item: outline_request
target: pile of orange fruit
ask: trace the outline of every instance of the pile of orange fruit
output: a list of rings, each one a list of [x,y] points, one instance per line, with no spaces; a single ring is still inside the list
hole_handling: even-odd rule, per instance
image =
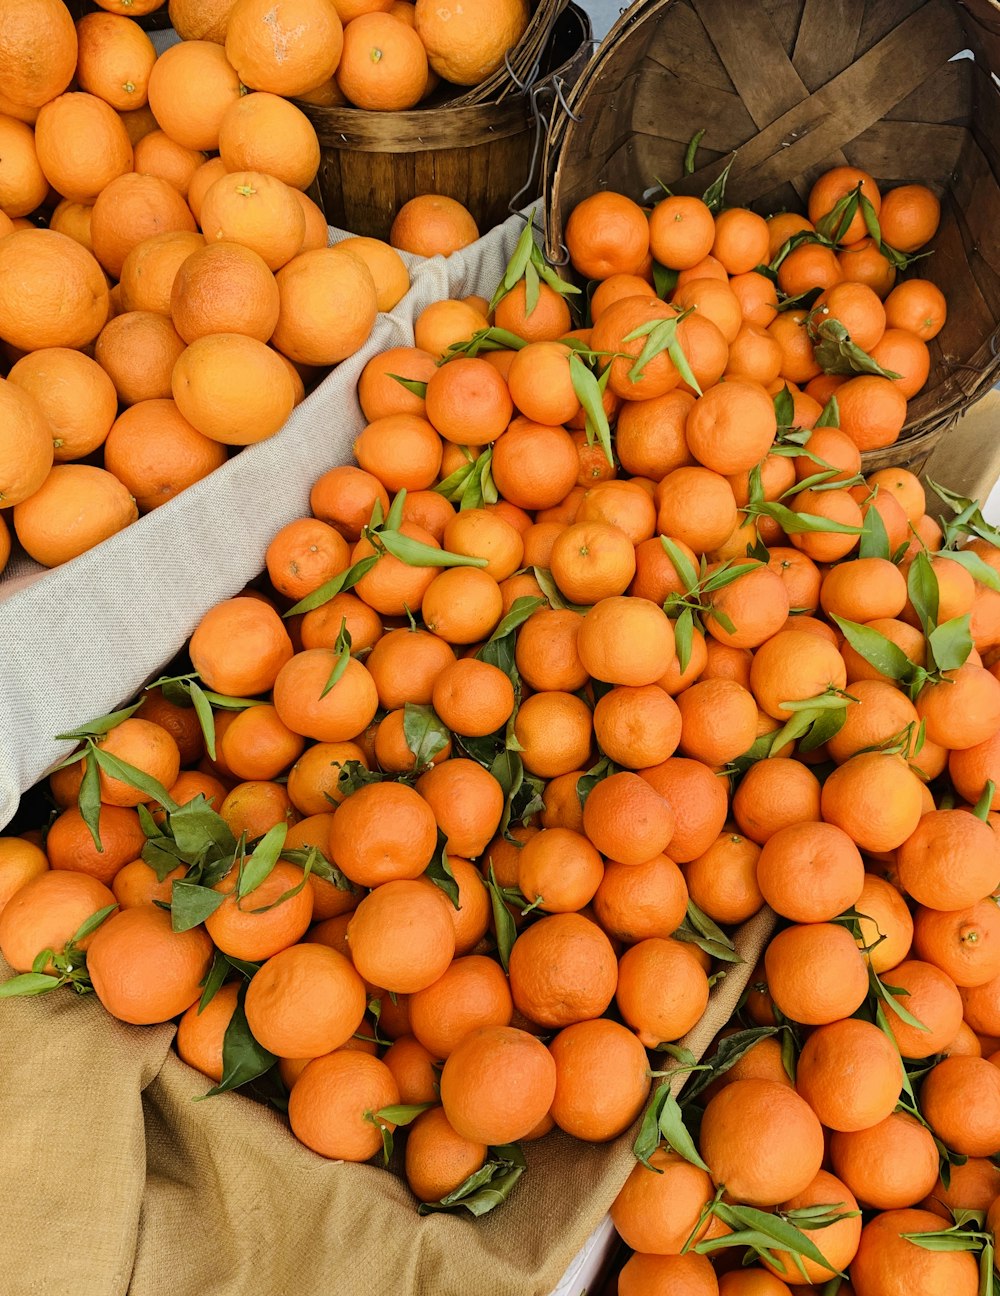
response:
[[[633,1169],[611,1213],[633,1254],[619,1277],[620,1296],[778,1296],[806,1283],[861,1296],[974,1296],[990,1267],[1000,1192],[1000,849],[1000,536],[973,502],[943,491],[953,517],[933,519],[920,481],[903,467],[863,473],[862,450],[892,442],[906,414],[898,379],[870,373],[806,390],[827,344],[858,364],[859,327],[879,293],[844,273],[802,319],[779,311],[774,282],[758,269],[774,230],[750,212],[658,204],[649,217],[619,194],[585,199],[566,227],[573,265],[592,280],[589,327],[574,329],[567,286],[543,263],[528,226],[494,297],[434,302],[415,319],[414,341],[371,359],[357,386],[366,421],[350,463],[318,478],[305,516],[272,536],[261,581],[203,616],[181,661],[129,708],[64,734],[80,747],[49,779],[55,813],[43,830],[0,839],[0,951],[16,973],[0,995],[91,988],[114,1017],[140,1024],[177,1020],[177,1052],[222,1091],[246,1084],[287,1109],[291,1132],[322,1157],[363,1162],[405,1140],[400,1167],[423,1210],[460,1207],[484,1187],[500,1200],[525,1170],[523,1144],[558,1129],[595,1143],[627,1132],[645,1108]],[[704,1015],[712,981],[737,959],[729,933],[768,904],[780,920],[734,1022],[701,1065],[678,1042]],[[875,182],[833,174],[820,180],[813,225],[840,218]],[[659,1082],[661,1053],[689,1080],[679,1099]],[[670,305],[649,289],[657,267],[678,271]],[[892,192],[878,214],[888,243]]]
[[[411,286],[406,265],[394,247],[375,239],[351,238],[330,249],[325,215],[307,193],[321,163],[317,134],[280,79],[296,62],[262,5],[241,0],[233,9],[230,43],[218,28],[166,49],[160,58],[140,24],[118,12],[92,12],[74,24],[62,0],[27,0],[0,8],[0,571],[9,559],[12,528],[28,556],[50,568],[77,556],[220,467],[233,449],[270,437],[327,370],[365,344],[379,311],[391,310]],[[418,253],[448,252],[479,237],[473,219],[461,204],[431,195],[415,199],[398,214],[394,243]],[[318,56],[317,26],[325,13],[331,33],[340,33],[340,18],[329,0],[302,0],[299,26],[308,38],[296,55],[307,68]],[[178,4],[175,20],[185,30],[206,20],[205,6]],[[261,32],[275,38],[262,49]]]

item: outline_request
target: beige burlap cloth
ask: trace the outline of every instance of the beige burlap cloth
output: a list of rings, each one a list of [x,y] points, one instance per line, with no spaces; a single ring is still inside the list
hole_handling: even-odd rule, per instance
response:
[[[630,1134],[607,1146],[591,1146],[557,1133],[525,1147],[529,1170],[502,1208],[479,1220],[456,1216],[418,1217],[407,1186],[378,1166],[329,1163],[295,1141],[282,1116],[236,1093],[195,1103],[209,1085],[171,1050],[174,1027],[130,1028],[107,1017],[97,1000],[62,991],[39,999],[0,1001],[0,1144],[2,1160],[0,1296],[397,1296],[548,1296],[613,1200],[633,1163]],[[244,451],[216,473],[93,551],[49,574],[23,564],[0,583],[0,827],[8,822],[22,793],[67,749],[52,736],[110,710],[132,696],[184,643],[206,608],[235,593],[261,570],[267,543],[280,526],[308,512],[308,488],[325,469],[349,460],[352,442],[364,423],[353,389],[367,359],[390,346],[412,343],[412,319],[423,306],[441,297],[491,293],[524,225],[514,218],[462,254],[414,264],[412,290],[392,315],[381,317],[366,347],[336,370],[295,412],[278,436]],[[744,960],[715,988],[707,1014],[685,1043],[699,1057],[730,1016],[769,931],[769,916],[760,915],[737,934]]]

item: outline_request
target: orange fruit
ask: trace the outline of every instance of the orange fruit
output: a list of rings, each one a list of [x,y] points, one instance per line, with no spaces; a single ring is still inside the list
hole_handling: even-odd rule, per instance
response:
[[[72,78],[76,62],[78,46],[76,31],[68,10],[57,0],[41,0],[29,5],[17,5],[6,8],[0,21],[0,83],[4,88],[4,94],[16,104],[29,108],[42,106],[64,90]]]
[[[35,495],[51,472],[54,450],[54,430],[35,397],[17,383],[0,381],[0,408],[4,416],[4,430],[0,444],[0,502],[6,507],[17,505]]]
[[[205,161],[204,152],[187,148],[171,139],[165,132],[157,130],[144,135],[134,148],[134,169],[137,173],[159,177],[174,186],[182,196],[186,198],[193,175]]]
[[[488,1150],[485,1143],[464,1138],[455,1131],[442,1108],[437,1107],[420,1114],[409,1128],[405,1151],[405,1175],[411,1190],[420,1201],[436,1202],[454,1191],[482,1166]]]
[[[588,796],[584,806],[583,821],[585,834],[603,855],[625,864],[638,864],[651,859],[665,850],[673,833],[674,815],[669,803],[644,780],[630,770],[613,774],[597,783]]]
[[[834,1171],[863,1205],[881,1210],[891,1210],[915,1204],[932,1189],[937,1175],[938,1157],[933,1137],[929,1129],[907,1113],[895,1112],[874,1126],[855,1132],[833,1132],[830,1141],[830,1153]]]
[[[102,190],[94,204],[91,219],[91,234],[95,256],[105,270],[115,278],[120,278],[129,252],[147,239],[164,232],[177,231],[195,232],[194,218],[183,197],[172,184],[158,176],[131,173],[119,176]]]
[[[223,761],[232,772],[242,780],[271,780],[281,775],[303,750],[304,740],[284,727],[272,705],[262,705],[239,712],[227,728],[219,743]]]
[[[3,149],[3,162],[0,171],[0,213],[11,218],[25,217],[39,206],[48,195],[49,183],[38,158],[36,137],[30,126],[9,116],[0,115],[0,145]],[[2,233],[11,233],[5,222]]]
[[[885,1012],[888,1025],[903,1058],[929,1057],[947,1047],[958,1031],[962,1021],[963,999],[951,978],[934,965],[915,959],[908,959],[891,969],[886,983],[900,991],[899,1002],[924,1028],[919,1029],[890,1011]]]
[[[453,758],[433,767],[420,776],[415,788],[430,806],[439,828],[445,834],[447,853],[470,859],[478,858],[496,832],[503,810],[503,789],[495,777],[475,761],[459,758]]]
[[[449,730],[467,737],[483,737],[501,728],[514,711],[514,690],[509,678],[495,666],[473,659],[462,659],[443,669],[434,682],[432,702],[435,711]]]
[[[882,240],[896,251],[910,253],[917,251],[932,239],[938,228],[941,210],[938,198],[932,191],[922,184],[902,185],[888,191],[883,197],[878,214]]]
[[[516,1009],[531,1021],[543,1026],[558,1028],[603,1015],[614,995],[617,973],[614,951],[607,937],[596,924],[579,914],[567,913],[547,916],[522,931],[512,948],[509,967],[510,987]]]
[[[412,787],[387,781],[367,785],[342,801],[334,816],[330,836],[330,849],[339,866],[352,881],[369,888],[394,879],[419,877],[427,866],[436,847],[436,827],[433,814],[421,796]]]
[[[377,709],[378,699],[374,684],[366,668],[353,657],[348,660],[345,671],[329,691],[324,693],[338,657],[332,649],[305,649],[282,666],[274,682],[273,701],[281,720],[294,732],[325,742],[340,742],[355,739],[369,724]]]
[[[288,1115],[292,1131],[299,1140],[318,1154],[336,1160],[361,1162],[372,1158],[382,1147],[382,1136],[378,1124],[365,1117],[400,1101],[399,1091],[392,1074],[381,1060],[359,1051],[340,1049],[311,1061],[296,1080],[289,1099]]]
[[[300,518],[286,525],[273,538],[267,548],[265,559],[271,583],[278,592],[293,600],[300,600],[349,566],[349,548],[341,535],[326,523],[314,518]]]
[[[135,403],[116,420],[104,444],[105,467],[123,484],[135,500],[140,513],[145,513],[165,503],[186,488],[205,477],[226,462],[226,448],[195,430],[180,413],[173,400],[149,400]]]
[[[941,682],[926,684],[917,697],[916,710],[926,728],[927,738],[950,749],[966,749],[987,742],[1000,728],[1000,682],[986,669],[967,661],[962,667],[945,672]]]
[[[756,843],[731,830],[722,832],[706,851],[687,864],[684,875],[692,901],[715,921],[728,924],[743,922],[759,910],[765,902],[757,881],[757,866],[760,850]]]
[[[753,841],[763,845],[777,833],[793,825],[804,825],[820,819],[820,785],[814,774],[800,761],[776,757],[754,763],[742,778],[734,795],[732,806],[734,818],[742,831]]]
[[[446,1060],[440,1080],[442,1105],[450,1123],[463,1138],[492,1145],[499,1145],[524,1136],[546,1115],[553,1101],[556,1085],[556,1065],[549,1051],[533,1036],[522,1030],[507,1026],[484,1026],[466,1035]]]
[[[280,302],[278,286],[273,275],[258,253],[237,243],[220,243],[206,246],[193,252],[178,268],[170,292],[170,313],[176,330],[187,344],[212,333],[240,333],[266,343],[273,333],[279,317]]]
[[[482,570],[499,582],[511,576],[521,567],[524,556],[524,543],[516,527],[497,511],[470,508],[457,512],[450,510],[440,535],[441,542],[449,552],[488,559],[487,565]],[[442,498],[430,492],[430,497],[438,500]]]
[[[790,1296],[791,1288],[768,1271],[754,1266],[746,1269],[734,1270],[719,1275],[719,1296]]]
[[[174,739],[166,729],[148,720],[133,716],[119,723],[97,742],[97,747],[159,782],[164,788],[168,788],[176,781],[180,768],[180,752]],[[130,807],[146,802],[148,798],[143,791],[101,769],[100,774],[101,801],[106,804]]]
[[[611,191],[603,191],[589,196],[575,206],[565,225],[564,237],[573,266],[584,278],[602,280],[615,273],[635,274],[642,269],[650,247],[650,226],[642,209],[629,198]],[[706,253],[702,251],[690,263],[695,264]]]
[[[920,782],[901,757],[882,752],[863,752],[849,759],[831,774],[824,785],[821,804],[824,819],[844,829],[863,850],[874,851],[892,850],[901,845],[915,829],[923,811]]]
[[[556,1065],[556,1087],[551,1110],[557,1125],[571,1135],[592,1142],[604,1142],[627,1130],[644,1106],[650,1087],[649,1065],[644,1048],[632,1033],[618,1023],[603,1018],[573,1024],[558,1033],[548,1046]]]
[[[348,959],[325,946],[313,944],[297,944],[280,951],[265,961],[248,986],[245,1005],[247,1022],[254,1037],[263,1047],[280,1056],[314,1058],[330,1052],[344,1044],[359,1027],[365,1010],[366,996],[364,984]]]
[[[291,659],[293,652],[284,624],[273,608],[255,598],[239,597],[218,604],[207,612],[194,631],[188,647],[192,662],[208,689],[227,695],[246,697],[265,692],[272,687],[282,666]]]
[[[224,1037],[237,1004],[238,988],[234,983],[220,988],[202,1010],[199,1002],[193,1003],[182,1015],[178,1025],[175,1043],[179,1055],[183,1061],[217,1083],[221,1082],[224,1071],[223,1057]]]
[[[668,473],[657,486],[659,532],[686,543],[695,553],[708,553],[723,544],[737,527],[739,519],[732,487],[724,476],[703,467],[681,467]]]
[[[1000,1141],[1000,1069],[984,1058],[953,1056],[938,1062],[924,1078],[920,1092],[921,1109],[932,1130],[951,1150],[965,1156],[976,1157],[992,1156]]]
[[[851,1283],[856,1296],[903,1296],[918,1292],[946,1291],[955,1296],[974,1296],[978,1289],[978,1262],[970,1252],[925,1250],[902,1235],[939,1231],[941,1221],[939,1216],[923,1209],[888,1210],[874,1217],[862,1230],[859,1247],[851,1264]]]
[[[709,1175],[665,1146],[659,1146],[650,1157],[651,1170],[637,1161],[609,1211],[615,1227],[627,1245],[644,1254],[677,1256],[692,1235],[700,1236],[699,1223],[702,1210],[713,1198],[713,1185]]]
[[[446,256],[477,241],[479,237],[479,230],[472,215],[466,207],[455,199],[442,194],[426,193],[417,196],[405,203],[396,214],[391,227],[388,241],[392,247],[423,257]]]
[[[61,951],[85,922],[101,909],[116,903],[115,896],[102,882],[81,872],[61,872],[46,870],[27,878],[8,896],[0,915],[0,951],[15,972],[24,973],[31,971],[34,960],[44,950]],[[84,951],[94,942],[92,933],[76,947]],[[53,974],[54,967],[49,960],[44,970]],[[4,851],[4,856],[11,856],[12,852]]]
[[[125,311],[152,311],[169,316],[171,312],[171,291],[176,275],[187,258],[205,246],[201,233],[181,230],[172,230],[150,237],[134,247],[125,258],[121,273],[121,294],[122,306]]]
[[[675,828],[669,843],[670,857],[679,863],[685,863],[703,854],[717,838],[726,820],[728,800],[724,782],[701,762],[680,757],[672,757],[659,765],[641,771],[641,776],[670,804],[675,816]]]
[[[424,417],[425,401],[407,390],[392,375],[425,383],[438,372],[433,356],[415,347],[395,347],[381,353],[368,361],[358,381],[358,400],[365,417],[370,423],[387,415],[401,413]],[[333,472],[343,472],[347,469],[334,469]],[[347,245],[356,240],[346,240]]]
[[[884,879],[871,873],[866,873],[862,890],[855,907],[862,916],[859,920],[861,933],[860,945],[872,947],[865,956],[873,969],[879,974],[898,965],[909,954],[914,932],[914,923],[904,899],[898,890]]]
[[[186,866],[180,865],[168,873],[162,882],[158,880],[156,872],[142,860],[138,859],[126,864],[115,876],[112,882],[112,890],[120,907],[125,908],[143,904],[151,904],[157,901],[167,905],[171,902],[173,881],[182,879],[187,871]]]
[[[48,229],[20,228],[0,240],[0,338],[24,352],[46,347],[80,348],[94,340],[108,316],[108,287],[100,268],[91,253],[67,236]]]
[[[117,397],[111,380],[97,363],[79,351],[63,348],[44,348],[24,356],[11,368],[7,379],[35,398],[42,413],[52,429],[55,462],[63,462],[84,457],[103,444],[117,413]]]
[[[848,929],[832,923],[820,922],[793,926],[783,929],[771,941],[765,953],[767,984],[775,1003],[786,1016],[807,1025],[823,1025],[850,1015],[862,1004],[868,992],[868,978],[866,964]]]
[[[72,238],[92,253],[92,244],[90,229],[92,206],[87,204],[73,203],[64,198],[53,211],[49,219],[49,228]],[[9,228],[4,227],[4,233],[10,233],[13,229],[12,221]]]
[[[701,1154],[709,1166],[714,1182],[723,1185],[733,1198],[759,1207],[772,1206],[805,1190],[819,1172],[823,1156],[823,1129],[809,1105],[793,1090],[775,1081],[762,1079],[744,1079],[727,1085],[706,1104],[699,1140]]]
[[[655,205],[649,217],[649,244],[654,256],[659,263],[671,269],[684,270],[695,266],[711,252],[716,235],[715,223],[711,211],[701,199],[684,196],[668,196]]]
[[[78,808],[74,805],[64,810],[51,824],[45,845],[51,869],[74,871],[88,874],[109,885],[118,871],[127,863],[138,857],[145,843],[145,836],[135,810],[107,805],[101,805],[97,831],[103,850],[98,850]]]
[[[415,30],[387,13],[364,13],[349,23],[343,38],[343,51],[336,73],[337,84],[348,100],[359,108],[380,111],[404,110],[414,107],[424,96],[428,78],[428,57],[424,42]]]
[[[534,694],[523,702],[516,717],[514,729],[515,736],[522,749],[522,756],[526,769],[546,779],[557,777],[587,763],[592,749],[592,720],[590,710],[580,698],[563,691],[553,690]]]
[[[803,1232],[818,1249],[827,1263],[823,1264],[782,1250],[775,1250],[772,1259],[764,1258],[763,1262],[769,1271],[794,1283],[803,1281],[797,1262],[801,1262],[808,1283],[822,1283],[845,1271],[857,1252],[862,1228],[862,1221],[857,1202],[846,1185],[822,1169],[809,1186],[779,1206],[782,1211],[806,1210],[817,1205],[829,1206],[833,1204],[848,1216],[820,1229],[803,1228]]]
[[[886,1119],[895,1109],[902,1084],[902,1067],[896,1046],[877,1026],[862,1020],[848,1018],[819,1027],[811,1033],[804,1046],[796,1068],[796,1088],[828,1129],[847,1131],[868,1129]]]
[[[243,84],[253,89],[290,97],[312,89],[333,75],[340,61],[344,42],[343,22],[332,0],[298,0],[284,5],[277,13],[260,0],[238,0],[229,11],[225,36],[225,56],[237,71]]]
[[[98,337],[94,357],[113,381],[120,403],[130,405],[140,401],[169,398],[174,367],[184,351],[184,343],[168,317],[151,312],[133,311],[117,315],[108,322]]]
[[[213,440],[229,445],[246,445],[265,439],[281,428],[294,406],[294,386],[281,358],[257,339],[236,333],[217,333],[198,338],[178,356],[171,378],[171,390],[179,411],[196,430]]]
[[[410,1022],[414,1036],[435,1058],[447,1059],[469,1034],[482,1028],[508,1027],[513,1013],[513,1004],[505,974],[498,963],[484,956],[473,955],[454,960],[440,977],[429,986],[413,994],[409,1001]]]
[[[651,938],[667,938],[679,927],[685,916],[688,894],[684,876],[670,858],[660,855],[638,865],[629,865],[613,862],[606,863],[603,875],[592,900],[594,915],[607,934],[628,944]]]
[[[356,257],[335,248],[323,248],[301,253],[283,267],[276,276],[280,297],[279,317],[272,339],[275,347],[294,362],[315,365],[329,365],[345,358],[360,348],[369,336],[378,312],[375,282],[367,265]]]
[[[112,536],[137,519],[138,513],[135,501],[121,482],[106,470],[81,464],[59,464],[51,471],[34,494],[15,506],[13,520],[18,539],[29,555],[44,566],[52,567],[68,561]]]
[[[581,662],[590,675],[611,684],[640,686],[656,682],[666,671],[674,656],[674,635],[671,623],[659,607],[642,599],[611,597],[600,600],[585,615],[579,632],[578,649]]]
[[[435,371],[427,384],[425,403],[426,417],[441,436],[452,443],[466,445],[485,445],[496,440],[508,427],[513,411],[513,404],[505,383],[496,370],[483,359],[461,357]]]
[[[885,303],[887,328],[907,330],[926,342],[938,335],[947,317],[946,299],[940,288],[930,281],[917,278],[904,280],[887,297]]]
[[[991,981],[1000,974],[1000,946],[998,942],[997,911],[992,899],[984,899],[964,908],[949,913],[919,906],[914,916],[914,951],[920,959],[935,964],[960,986],[975,986]]]
[[[700,1018],[708,1003],[709,989],[707,976],[692,947],[677,940],[654,937],[640,941],[626,950],[619,961],[616,1003],[625,1024],[632,1028],[644,1046],[655,1049],[662,1043],[676,1040],[688,1032]]]
[[[376,239],[364,237],[353,237],[340,241],[336,246],[342,251],[349,252],[361,260],[368,266],[376,285],[378,311],[383,312],[391,311],[410,289],[410,277],[405,263],[400,255],[389,243]],[[410,397],[410,393],[393,381],[403,397]],[[400,348],[405,352],[413,352],[413,348]],[[384,359],[378,368],[384,373]],[[411,397],[418,405],[420,398]],[[418,407],[413,412],[423,412]]]
[[[715,236],[711,251],[731,276],[750,272],[767,261],[769,241],[768,225],[763,218],[745,208],[733,207],[725,210],[715,217]]]
[[[811,314],[811,326],[819,336],[823,336],[822,326],[825,321],[831,320],[840,323],[847,331],[852,342],[863,350],[870,353],[885,333],[885,311],[878,297],[870,287],[860,283],[848,281],[827,288],[817,300]]]
[[[355,966],[364,979],[397,994],[408,994],[424,989],[438,979],[451,963],[454,952],[454,929],[448,911],[449,901],[441,890],[432,890],[420,882],[411,880],[395,880],[381,884],[360,902],[348,925],[348,941]]]
[[[758,704],[767,714],[784,723],[791,716],[784,703],[822,695],[829,687],[843,689],[847,682],[843,660],[834,645],[816,635],[809,635],[793,629],[780,631],[758,648],[753,660],[750,673],[750,685]]]
[[[849,166],[838,166],[824,173],[814,184],[809,194],[808,211],[810,221],[816,225],[831,212],[838,201],[860,186],[860,191],[870,202],[877,216],[880,210],[882,198],[873,176],[858,168]],[[842,242],[853,243],[864,237],[867,232],[863,213],[859,206],[840,238]],[[839,230],[833,230],[834,236]]]
[[[870,238],[864,238],[857,243],[846,247],[836,255],[846,281],[866,284],[883,301],[892,289],[896,279],[896,269]]]
[[[1000,883],[1000,857],[992,827],[966,810],[933,810],[922,816],[913,832],[899,847],[896,862],[900,881],[905,891],[920,904],[947,912],[965,909],[992,894]]]
[[[871,374],[848,380],[836,393],[840,415],[840,427],[862,451],[877,449],[893,444],[901,431],[907,412],[906,397],[897,384],[888,379]]]
[[[756,738],[757,720],[757,706],[753,696],[745,687],[731,680],[710,679],[697,681],[677,696],[682,724],[679,749],[684,756],[696,758],[708,766],[723,766],[750,748]]]
[[[843,269],[833,249],[817,243],[805,242],[790,251],[783,260],[778,270],[778,287],[785,295],[794,297],[802,293],[819,288],[825,290],[842,281]]]
[[[594,731],[601,750],[617,764],[632,769],[639,769],[658,764],[674,754],[680,735],[682,718],[676,703],[656,684],[637,687],[619,686],[610,690],[599,699],[594,710]]]
[[[739,378],[733,378],[708,390],[691,408],[685,426],[685,435],[691,452],[702,465],[725,476],[749,470],[765,456],[773,442],[777,427],[773,403],[762,386]]]
[[[506,293],[497,306],[495,313],[496,326],[515,334],[530,344],[560,339],[569,332],[572,320],[566,298],[544,283],[540,284],[539,297],[532,310],[528,313],[525,283],[522,279],[510,292]],[[504,378],[509,376],[509,368],[513,367],[513,355],[506,373],[501,369]],[[538,420],[547,423],[550,419]]]
[[[930,356],[926,343],[911,333],[901,329],[886,329],[878,343],[871,350],[872,358],[885,370],[899,375],[894,381],[900,392],[909,399],[916,395],[926,383],[930,368]]]
[[[16,891],[49,868],[48,858],[39,846],[20,837],[0,837],[0,913]]]
[[[380,705],[387,710],[402,708],[407,702],[426,704],[431,702],[435,681],[444,669],[455,662],[455,654],[451,647],[442,640],[422,630],[399,630],[388,631],[379,641],[365,662],[376,686]]]
[[[522,508],[532,510],[549,508],[564,499],[575,483],[579,464],[576,448],[569,434],[563,428],[544,425],[516,418],[494,447],[492,469],[497,488],[506,500]]]
[[[234,100],[223,115],[219,127],[219,154],[227,172],[255,171],[268,173],[295,189],[304,190],[314,181],[319,165],[320,151],[315,130],[304,113],[279,95],[261,92]],[[324,230],[323,246],[327,243]]]
[[[305,217],[303,209],[292,188],[279,179],[259,171],[246,170],[225,174],[213,182],[203,196],[201,210],[201,225],[208,244],[224,241],[239,243],[258,253],[270,270],[276,271],[298,256],[305,236]],[[356,278],[363,279],[358,262],[353,260]],[[315,253],[301,254],[312,258]]]
[[[118,111],[130,111],[141,108],[146,102],[149,76],[156,58],[156,51],[149,37],[139,24],[126,17],[97,12],[85,14],[77,24],[78,51],[77,62],[77,80],[81,89],[104,100]]]
[[[201,926],[177,933],[173,930],[170,913],[151,904],[120,910],[97,929],[87,951],[88,972],[98,999],[109,1013],[120,1020],[140,1025],[164,1022],[182,1013],[198,999],[214,955],[212,941]]]
[[[818,923],[827,922],[855,904],[861,893],[864,880],[864,866],[859,852],[849,836],[833,824],[809,822],[789,825],[776,832],[764,843],[757,868],[758,883],[766,901],[777,912],[795,922]]]
[[[486,570],[470,567],[451,567],[434,576],[426,588],[421,606],[422,615],[427,629],[452,644],[472,644],[488,638],[501,619],[503,602],[497,581]]]
[[[604,864],[594,846],[581,834],[563,827],[555,827],[538,832],[521,848],[518,866],[518,886],[529,901],[536,901],[543,912],[576,913],[591,901],[604,874]]]
[[[254,841],[279,824],[292,825],[299,819],[291,804],[283,785],[273,781],[256,780],[238,783],[228,792],[219,810],[220,815],[226,821],[235,838],[245,834],[248,841]],[[224,764],[220,755],[214,764],[221,770]],[[221,740],[225,733],[218,735]]]

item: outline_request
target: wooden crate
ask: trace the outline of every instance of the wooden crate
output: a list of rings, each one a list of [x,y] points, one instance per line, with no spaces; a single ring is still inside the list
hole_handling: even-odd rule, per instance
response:
[[[929,185],[942,200],[942,219],[929,256],[910,272],[936,282],[948,299],[948,322],[931,346],[931,372],[925,389],[913,399],[899,443],[865,456],[868,469],[892,462],[920,463],[959,413],[992,388],[1000,372],[1000,92],[991,73],[1000,67],[1000,5],[994,0],[652,0],[637,0],[609,33],[550,129],[545,155],[547,251],[554,263],[566,260],[561,231],[572,207],[588,194],[606,187],[638,198],[661,180],[675,192],[701,194],[733,157],[726,200],[764,213],[803,208],[812,182],[826,169],[849,162],[872,173],[884,189],[915,181]],[[694,174],[683,176],[684,154],[692,135],[705,128]]]

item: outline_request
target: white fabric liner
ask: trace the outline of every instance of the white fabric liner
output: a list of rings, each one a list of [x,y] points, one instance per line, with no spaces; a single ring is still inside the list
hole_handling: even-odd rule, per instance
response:
[[[234,596],[263,569],[266,547],[276,532],[293,519],[309,514],[309,491],[314,481],[329,468],[352,461],[352,444],[365,425],[354,389],[366,361],[391,347],[413,344],[413,320],[426,305],[441,298],[492,294],[525,223],[516,215],[471,246],[447,258],[411,259],[412,289],[391,313],[379,316],[366,346],[339,366],[295,410],[276,436],[246,448],[207,478],[75,560],[49,572],[21,558],[0,579],[0,829],[11,820],[21,795],[73,747],[53,737],[113,710],[133,697],[182,647],[204,613],[221,600]],[[332,229],[332,243],[350,235]]]

